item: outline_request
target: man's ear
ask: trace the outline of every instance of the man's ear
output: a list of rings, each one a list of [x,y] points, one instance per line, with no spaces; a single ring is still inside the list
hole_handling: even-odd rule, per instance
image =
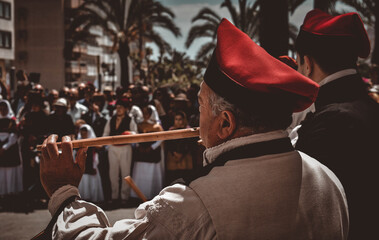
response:
[[[236,129],[236,122],[235,117],[233,113],[229,111],[222,111],[219,117],[219,126],[218,137],[221,139],[225,140],[229,138],[233,135]]]
[[[314,69],[314,62],[313,58],[310,57],[306,55],[304,56],[305,70],[305,76],[310,78],[313,73]]]

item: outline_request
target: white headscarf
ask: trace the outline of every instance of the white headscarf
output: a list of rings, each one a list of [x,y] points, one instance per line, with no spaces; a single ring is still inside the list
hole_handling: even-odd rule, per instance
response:
[[[96,135],[94,131],[91,126],[87,124],[84,124],[80,126],[78,135],[78,139],[82,139],[82,137],[80,131],[80,130],[85,128],[87,130],[88,134],[87,133],[87,138],[96,138]]]
[[[7,100],[3,99],[2,100],[1,98],[0,103],[3,102],[5,102],[7,106],[8,110],[8,114],[5,116],[1,115],[1,112],[0,115],[0,119],[6,118],[10,119],[14,117],[15,116],[10,104]]]

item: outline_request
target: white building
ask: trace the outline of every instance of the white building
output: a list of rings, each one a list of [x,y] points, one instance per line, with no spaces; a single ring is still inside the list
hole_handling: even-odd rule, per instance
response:
[[[15,57],[15,47],[14,24],[14,0],[0,0],[0,80],[5,83],[7,79],[6,77],[11,67],[11,61],[13,61]]]

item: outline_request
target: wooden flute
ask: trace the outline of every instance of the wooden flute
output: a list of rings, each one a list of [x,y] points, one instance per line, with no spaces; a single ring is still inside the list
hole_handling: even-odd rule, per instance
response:
[[[171,140],[176,139],[187,138],[198,137],[200,128],[196,127],[194,128],[182,129],[166,131],[157,132],[145,133],[130,135],[121,135],[102,137],[86,139],[75,140],[71,141],[74,148],[91,147],[107,145],[113,145],[133,143],[146,142],[156,141],[163,140]],[[42,145],[37,145],[37,151],[41,151]],[[58,148],[61,148],[61,142],[57,142]]]

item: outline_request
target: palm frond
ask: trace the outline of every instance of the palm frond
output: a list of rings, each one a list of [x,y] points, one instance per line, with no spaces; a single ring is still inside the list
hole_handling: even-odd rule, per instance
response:
[[[215,33],[217,29],[217,26],[213,26],[215,25],[204,23],[206,24],[200,25],[196,25],[192,27],[191,28],[186,41],[185,44],[186,47],[189,48],[195,40],[199,38],[208,37],[214,39],[215,37]]]
[[[146,32],[144,35],[145,38],[146,36],[146,39],[150,40],[155,43],[158,47],[161,53],[168,52],[171,50],[170,44],[165,41],[160,34],[153,30],[152,31]]]
[[[168,30],[176,36],[174,37],[178,37],[181,36],[181,32],[179,28],[173,21],[173,20],[164,16],[152,16],[150,19],[150,20],[156,28],[157,27],[161,27],[167,30]]]
[[[218,25],[221,20],[221,17],[216,13],[212,10],[206,7],[200,10],[197,15],[194,16],[191,21],[193,23],[197,21],[202,20],[210,22],[214,24],[214,25]]]
[[[196,59],[204,59],[212,54],[212,53],[216,46],[216,43],[212,41],[213,42],[209,42],[203,45],[202,46],[199,51],[198,51],[196,55]]]
[[[113,23],[119,30],[121,27],[120,23],[116,16],[113,12],[111,7],[108,3],[108,1],[94,0],[87,0],[77,9],[80,11],[89,11],[108,21]]]

